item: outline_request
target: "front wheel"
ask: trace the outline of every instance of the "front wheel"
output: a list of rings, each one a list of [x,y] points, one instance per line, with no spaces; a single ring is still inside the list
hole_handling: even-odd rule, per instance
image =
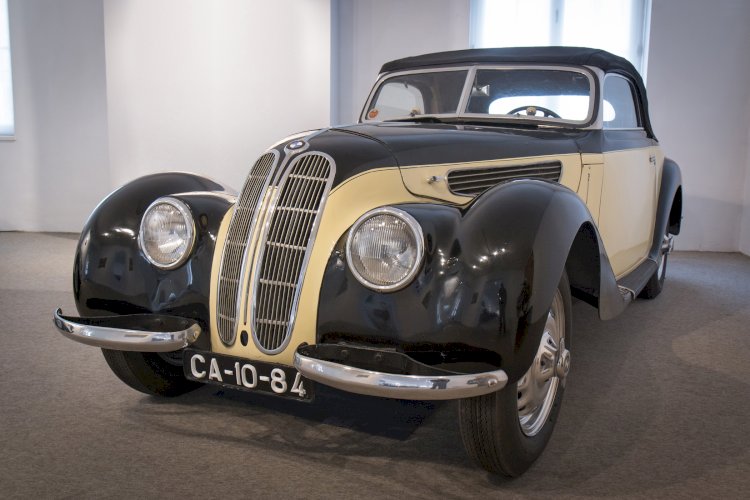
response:
[[[200,383],[192,382],[184,377],[180,353],[144,353],[102,349],[105,360],[116,376],[133,389],[151,395],[172,397],[180,395],[200,387]]]
[[[462,439],[468,455],[489,472],[510,476],[517,476],[525,472],[542,453],[552,433],[560,407],[565,387],[565,381],[570,365],[570,352],[572,323],[571,296],[567,276],[563,274],[550,307],[541,340],[531,366],[521,379],[499,391],[483,396],[459,400],[459,422]]]

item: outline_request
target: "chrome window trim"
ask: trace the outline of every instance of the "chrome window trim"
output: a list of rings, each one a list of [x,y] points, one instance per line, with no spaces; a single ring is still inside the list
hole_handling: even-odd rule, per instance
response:
[[[454,66],[416,70],[408,70],[381,74],[373,85],[366,101],[363,109],[360,114],[359,123],[382,123],[382,120],[367,120],[366,115],[372,101],[381,85],[387,80],[398,76],[416,74],[442,72],[467,71],[467,76],[471,73],[472,65]],[[461,101],[463,97],[463,93],[466,89],[466,82],[465,82],[456,112],[457,113],[429,114],[429,116],[442,117],[455,117],[460,109]],[[408,116],[402,118],[409,118]]]
[[[186,203],[176,198],[168,196],[158,198],[148,206],[144,212],[139,225],[138,244],[140,250],[148,262],[159,269],[170,270],[177,268],[187,261],[194,248],[196,233],[195,222],[190,209]],[[155,206],[162,203],[169,204],[176,208],[189,223],[188,228],[189,233],[188,237],[189,243],[183,255],[178,260],[171,264],[165,265],[156,262],[148,253],[145,248],[145,244],[143,240],[144,230],[143,225],[147,213]]]
[[[601,128],[608,131],[617,130],[645,130],[642,125],[643,123],[643,116],[641,108],[641,102],[637,92],[637,88],[629,78],[619,73],[613,73],[605,73],[600,77],[601,83],[600,101]],[[626,127],[616,128],[606,127],[603,118],[603,105],[606,81],[611,77],[623,79],[629,85],[631,92],[631,98],[636,115],[637,127]]]
[[[345,250],[347,262],[347,266],[355,278],[363,285],[370,289],[380,292],[391,292],[400,290],[407,286],[411,283],[421,267],[424,257],[424,235],[421,226],[413,216],[402,210],[391,206],[384,206],[369,211],[357,219],[350,229],[346,239]],[[353,267],[352,263],[351,245],[353,237],[362,224],[371,218],[381,214],[388,214],[403,220],[412,231],[414,233],[417,246],[417,259],[413,267],[407,275],[400,281],[392,285],[378,285],[371,282],[364,277]]]
[[[506,65],[478,65],[475,67],[474,76],[478,70],[521,70],[568,71],[583,74],[589,80],[589,100],[587,114],[584,120],[577,120],[561,119],[538,117],[533,118],[517,117],[511,115],[499,114],[492,114],[459,112],[458,118],[468,117],[471,118],[494,118],[504,120],[510,120],[531,123],[555,125],[559,124],[581,126],[588,125],[592,120],[592,115],[595,108],[596,98],[596,88],[594,75],[582,67],[558,65],[524,64]],[[473,86],[473,78],[469,84]],[[462,111],[467,108],[461,108]],[[468,97],[466,104],[468,105]]]
[[[262,346],[258,340],[256,334],[257,329],[256,324],[257,293],[253,293],[251,304],[251,337],[256,348],[261,352],[269,355],[273,355],[284,351],[291,341],[292,335],[296,320],[300,297],[309,263],[319,227],[322,221],[322,216],[336,173],[336,164],[333,158],[329,155],[320,151],[307,151],[294,156],[293,160],[289,162],[279,180],[275,184],[276,190],[269,204],[261,233],[258,242],[259,253],[256,262],[256,266],[252,278],[253,290],[257,292],[263,260],[265,253],[269,229],[283,188],[296,163],[308,156],[322,156],[329,162],[330,172],[318,208],[318,212],[313,223],[297,280],[297,286],[294,295],[284,341],[275,349],[269,350]],[[247,290],[249,294],[249,282]]]
[[[372,87],[359,118],[359,123],[382,123],[397,120],[407,120],[412,117],[406,116],[389,120],[366,120],[366,114],[379,89],[385,81],[395,77],[410,74],[458,71],[467,71],[466,81],[463,87],[456,113],[427,114],[419,116],[433,116],[437,118],[473,118],[485,120],[494,119],[505,121],[536,124],[542,127],[549,126],[553,127],[570,125],[579,128],[587,129],[598,123],[601,116],[593,116],[597,108],[601,109],[601,93],[597,82],[602,80],[603,71],[587,66],[577,66],[529,63],[531,64],[478,64],[398,71],[391,73],[381,74]],[[558,71],[568,71],[582,74],[588,78],[590,90],[589,95],[589,102],[586,119],[582,121],[539,117],[535,118],[518,117],[502,114],[466,113],[465,111],[469,103],[471,90],[477,71],[486,69],[491,70],[525,70],[532,69]]]

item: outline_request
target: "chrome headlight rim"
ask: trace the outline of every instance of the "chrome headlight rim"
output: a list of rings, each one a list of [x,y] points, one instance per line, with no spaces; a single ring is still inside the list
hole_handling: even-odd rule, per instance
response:
[[[380,292],[394,292],[402,289],[408,286],[413,280],[421,267],[422,262],[424,258],[424,235],[421,226],[413,216],[403,210],[390,206],[385,206],[374,209],[367,212],[356,220],[350,229],[347,237],[345,250],[346,252],[347,266],[353,275],[361,284],[370,289]],[[376,216],[385,214],[393,216],[405,222],[413,234],[416,242],[416,260],[409,273],[398,282],[390,285],[379,285],[368,280],[363,276],[359,272],[352,263],[352,244],[354,237],[362,225],[367,221]]]
[[[171,270],[179,267],[186,262],[192,253],[194,247],[196,236],[195,220],[190,209],[186,203],[174,197],[167,196],[158,198],[147,207],[143,214],[139,227],[138,243],[141,252],[149,263],[158,268],[164,270]],[[186,225],[188,232],[186,249],[182,256],[174,262],[169,264],[163,264],[153,259],[146,249],[144,238],[145,232],[144,224],[147,216],[151,209],[160,204],[167,204],[177,209],[181,214],[187,223]]]

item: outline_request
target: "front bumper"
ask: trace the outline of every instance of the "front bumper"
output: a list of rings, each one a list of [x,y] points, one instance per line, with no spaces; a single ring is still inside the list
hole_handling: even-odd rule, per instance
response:
[[[313,346],[302,346],[295,351],[294,364],[301,374],[311,380],[349,392],[366,395],[402,399],[425,400],[446,400],[466,398],[484,395],[497,391],[505,387],[508,381],[506,373],[502,370],[471,374],[456,373],[422,364],[404,354],[393,351],[350,346],[318,344]],[[368,358],[382,367],[382,372],[365,367],[363,362]],[[346,364],[340,361],[347,360]]]
[[[127,351],[150,352],[171,352],[187,347],[196,341],[201,333],[201,329],[196,321],[183,317],[155,314],[144,314],[82,318],[63,315],[59,308],[55,311],[53,320],[56,327],[64,336],[81,343],[108,349]]]

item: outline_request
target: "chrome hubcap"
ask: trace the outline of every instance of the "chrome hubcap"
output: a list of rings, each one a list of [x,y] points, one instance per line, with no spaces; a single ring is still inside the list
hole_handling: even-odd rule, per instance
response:
[[[564,386],[564,382],[570,368],[570,352],[565,346],[565,315],[562,294],[557,290],[548,314],[541,341],[535,357],[530,368],[519,381],[517,385],[518,393],[518,411],[520,426],[525,435],[534,436],[541,430],[548,418],[560,385]]]

